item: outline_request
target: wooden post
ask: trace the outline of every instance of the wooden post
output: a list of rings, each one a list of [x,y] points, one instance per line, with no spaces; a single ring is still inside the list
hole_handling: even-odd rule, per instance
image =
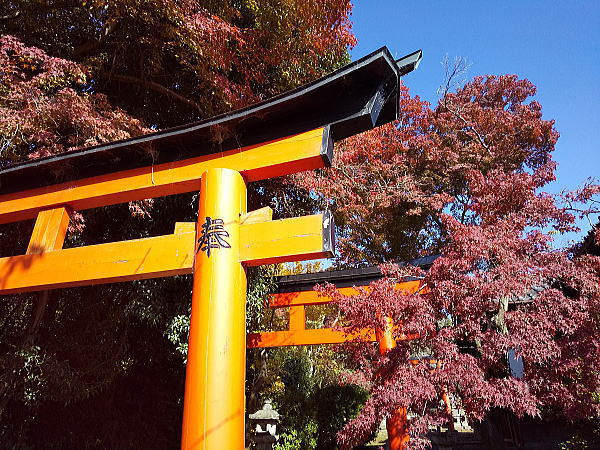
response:
[[[409,436],[407,424],[407,410],[403,407],[399,407],[386,421],[386,427],[388,435],[388,442],[390,450],[404,450],[409,440]],[[389,351],[396,347],[396,342],[393,336],[393,323],[391,318],[386,317],[386,324],[384,330],[376,330],[376,333],[379,345],[379,351],[382,356]]]
[[[304,305],[299,305],[297,306],[291,306],[289,309],[289,325],[288,327],[290,331],[298,331],[305,330],[306,326],[306,314]]]
[[[245,315],[246,281],[245,271],[240,261],[240,216],[246,213],[246,184],[240,173],[229,169],[210,169],[202,174],[197,232],[197,248],[195,257],[191,315],[189,335],[181,448],[187,450],[223,449],[240,450],[244,449],[245,397],[244,393],[246,336]]]
[[[67,232],[68,227],[70,220],[71,210],[63,205],[52,209],[40,211],[37,217],[28,246],[26,253],[28,255],[40,255],[46,252],[57,250],[62,248]],[[47,290],[38,292],[37,298],[29,328],[27,338],[32,342],[41,323],[49,298],[49,292]]]
[[[27,255],[36,254],[41,254],[48,251],[53,251],[62,248],[66,235],[70,219],[70,210],[64,206],[41,211],[38,214],[26,253]]]

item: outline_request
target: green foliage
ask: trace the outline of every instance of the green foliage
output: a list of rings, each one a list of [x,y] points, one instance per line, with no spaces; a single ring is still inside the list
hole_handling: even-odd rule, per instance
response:
[[[38,325],[34,327],[32,319],[41,304],[39,295],[32,294],[10,297],[0,304],[0,328],[2,335],[0,346],[0,440],[5,448],[46,448],[49,442],[57,448],[120,448],[127,447],[166,448],[179,440],[181,407],[185,369],[176,339],[179,332],[179,343],[184,344],[187,337],[184,318],[189,312],[191,277],[182,276],[163,279],[50,291]],[[174,222],[195,220],[196,205],[190,203],[190,195],[156,200],[155,206],[165,215],[156,214],[152,219],[133,217],[127,205],[84,212],[85,229],[71,233],[65,246],[69,247],[170,233]],[[0,232],[5,236],[27,236],[32,231],[30,223],[21,225],[15,235],[7,225]],[[8,240],[2,237],[3,255],[25,251],[10,248]]]
[[[338,384],[331,384],[320,388],[315,391],[314,396],[316,400],[316,423],[318,424],[317,437],[317,448],[322,449],[334,449],[337,445],[336,435],[349,420],[357,416],[368,397],[368,391],[360,386],[349,384],[340,385]]]
[[[43,387],[44,381],[42,370],[44,359],[39,346],[30,346],[32,347],[22,349],[17,352],[17,356],[22,359],[22,363],[20,365],[21,376],[23,380],[23,399],[26,404],[32,404],[39,396]]]
[[[278,270],[279,265],[268,265],[248,269],[247,274],[248,286],[246,302],[246,326],[248,330],[257,331],[261,331],[265,329],[265,315],[269,310],[267,303],[267,296],[274,291],[276,287],[274,277]]]
[[[595,418],[580,422],[571,425],[575,432],[569,439],[561,443],[559,447],[562,450],[584,450],[596,448],[600,445],[600,419]]]
[[[190,315],[177,315],[172,318],[165,333],[170,342],[174,344],[176,349],[183,357],[185,362],[187,362],[188,340],[190,321]]]
[[[575,435],[568,440],[561,443],[559,447],[562,450],[585,450],[590,448],[586,439],[582,438],[580,435]]]
[[[295,429],[290,430],[280,434],[279,439],[277,443],[274,447],[274,450],[295,450],[301,448],[302,440]]]
[[[272,358],[268,367],[273,381],[271,388],[264,391],[266,395],[272,397],[276,408],[281,415],[280,427],[282,435],[278,448],[330,449],[336,448],[336,435],[349,420],[355,418],[368,396],[368,392],[357,385],[339,384],[339,376],[344,363],[331,348],[325,346],[311,348],[284,348],[271,350]]]

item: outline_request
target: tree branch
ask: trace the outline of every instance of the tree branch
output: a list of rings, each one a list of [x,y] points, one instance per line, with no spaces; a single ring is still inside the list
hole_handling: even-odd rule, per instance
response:
[[[448,99],[448,95],[452,88],[460,86],[463,82],[461,78],[468,70],[468,65],[466,59],[458,56],[451,64],[446,55],[446,57],[442,63],[445,69],[446,75],[446,81],[444,87],[440,87],[438,90],[438,94],[441,92],[443,106],[456,118],[462,122],[467,130],[472,132],[480,144],[487,152],[489,156],[491,156],[491,152],[483,136],[478,132],[476,128],[467,121],[460,113],[458,109],[452,109],[449,104]]]
[[[474,126],[469,124],[467,120],[456,110],[451,109],[447,102],[447,98],[448,97],[444,96],[443,103],[444,107],[454,116],[460,120],[463,123],[467,130],[471,131],[475,136],[481,145],[487,152],[490,157],[491,153],[488,145],[486,144],[484,139],[480,133],[476,130]]]
[[[139,78],[133,76],[116,74],[112,74],[108,76],[109,80],[112,80],[141,86],[153,91],[169,97],[180,102],[197,109],[200,114],[203,114],[201,106],[197,103],[153,81],[150,81]]]
[[[20,11],[13,12],[15,13],[0,16],[0,21],[5,21],[10,20],[16,18],[20,15]]]

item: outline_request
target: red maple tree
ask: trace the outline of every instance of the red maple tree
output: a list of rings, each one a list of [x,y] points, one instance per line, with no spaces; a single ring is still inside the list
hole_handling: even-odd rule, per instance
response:
[[[122,107],[147,123],[164,128],[212,116],[264,99],[312,80],[335,69],[348,58],[347,49],[356,43],[349,19],[352,6],[349,0],[293,0],[282,2],[278,0],[249,1],[163,0],[93,0],[81,2],[48,2],[44,0],[16,0],[0,7],[0,33],[14,36],[29,45],[85,66],[93,73],[94,89],[107,95],[111,103]]]
[[[394,319],[396,335],[418,333],[419,339],[399,342],[396,348],[383,357],[371,346],[351,346],[358,368],[348,376],[369,386],[372,394],[359,416],[350,422],[338,436],[343,449],[362,443],[382,419],[403,405],[409,409],[411,446],[418,448],[428,444],[424,437],[432,425],[447,424],[450,419],[439,399],[444,391],[459,399],[469,419],[482,420],[492,407],[511,409],[516,415],[539,416],[543,411],[563,414],[570,419],[596,417],[600,410],[595,396],[600,387],[597,369],[600,359],[597,334],[600,302],[600,256],[576,255],[572,250],[553,247],[553,234],[574,230],[575,217],[599,211],[592,207],[575,208],[575,202],[592,201],[600,188],[591,183],[578,192],[564,195],[563,202],[539,190],[554,179],[555,164],[551,155],[558,137],[553,121],[543,120],[540,104],[529,100],[536,88],[528,81],[509,75],[478,77],[453,93],[447,88],[437,106],[433,109],[401,87],[401,117],[397,122],[346,141],[331,170],[297,177],[300,184],[319,193],[334,211],[342,232],[340,258],[347,263],[362,261],[377,263],[442,253],[426,273],[415,268],[382,265],[387,276],[356,297],[346,297],[325,286],[322,291],[336,298],[343,315],[352,327],[385,328],[386,316]],[[404,295],[392,289],[396,281],[407,275],[422,277],[425,289],[416,295]],[[509,354],[524,361],[523,374],[511,374],[508,364]],[[427,361],[433,359],[441,363],[433,372]],[[409,361],[421,358],[425,362],[415,365]]]

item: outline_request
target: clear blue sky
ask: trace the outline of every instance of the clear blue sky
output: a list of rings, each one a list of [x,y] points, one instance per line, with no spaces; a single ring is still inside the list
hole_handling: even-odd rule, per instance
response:
[[[354,60],[384,45],[398,58],[418,49],[423,49],[423,59],[418,70],[404,77],[404,81],[414,94],[434,104],[437,99],[436,90],[445,77],[441,63],[445,55],[465,57],[470,65],[468,77],[485,74],[516,74],[533,82],[538,88],[536,99],[542,105],[544,119],[556,119],[556,127],[561,135],[553,157],[558,162],[557,181],[546,188],[550,193],[579,187],[589,177],[600,178],[600,40],[600,1],[578,1],[534,0],[493,2],[460,0],[448,1],[356,0],[352,20],[359,44],[351,51]],[[590,226],[583,223],[584,233]]]

